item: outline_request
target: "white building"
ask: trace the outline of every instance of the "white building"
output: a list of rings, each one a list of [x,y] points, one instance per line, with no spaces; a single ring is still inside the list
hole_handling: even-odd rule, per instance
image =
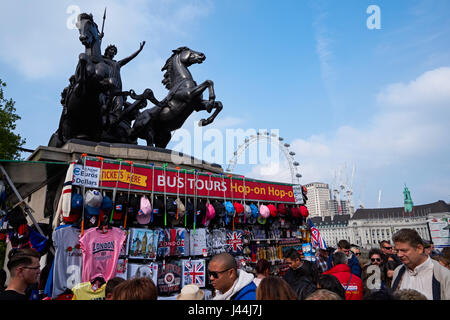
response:
[[[331,212],[329,209],[329,202],[331,199],[331,193],[328,184],[324,183],[316,182],[311,183],[303,185],[307,188],[308,193],[307,194],[308,199],[307,204],[308,209],[311,218],[318,217],[324,218],[322,217],[330,216]]]
[[[348,214],[342,215],[329,216],[324,218],[318,217],[311,217],[312,221],[319,230],[327,245],[331,247],[336,247],[339,240],[346,239],[351,243],[365,248],[378,247],[381,240],[388,240],[392,242],[392,235],[397,231],[403,228],[408,228],[415,229],[423,239],[430,240],[430,234],[427,223],[427,219],[437,217],[450,217],[450,205],[441,200],[434,203],[422,205],[414,206],[412,213],[404,213],[404,207],[373,209],[358,209],[352,216]],[[309,199],[307,205],[309,210]]]

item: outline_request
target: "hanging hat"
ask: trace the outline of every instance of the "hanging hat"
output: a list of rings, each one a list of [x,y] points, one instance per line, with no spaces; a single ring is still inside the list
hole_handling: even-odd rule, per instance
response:
[[[71,209],[69,214],[67,217],[63,216],[63,219],[65,222],[70,224],[75,222],[78,221],[81,216],[83,204],[83,198],[81,194],[75,193],[71,195]]]
[[[309,212],[306,206],[302,205],[301,205],[299,209],[300,211],[301,216],[305,218],[308,217],[309,213]]]
[[[93,216],[94,215],[98,216],[100,212],[100,210],[102,203],[103,198],[101,194],[98,190],[88,190],[86,193],[85,199],[86,205],[87,215]]]
[[[276,217],[277,215],[277,211],[276,207],[272,204],[268,204],[267,207],[269,208],[270,214],[272,217]]]
[[[203,300],[204,296],[204,291],[200,289],[197,285],[193,284],[188,284],[183,287],[179,295],[177,295],[177,300]]]
[[[195,213],[194,212],[194,205],[190,199],[188,199],[186,205],[186,213],[187,215]]]
[[[175,200],[178,210],[179,217],[183,217],[186,211],[186,209],[184,205],[180,199],[181,198],[178,198]]]
[[[137,222],[142,225],[148,224],[151,220],[152,206],[149,200],[146,196],[142,196],[140,200],[140,209],[137,214],[136,217]]]
[[[248,217],[246,217],[246,222],[249,224],[255,224],[257,222],[257,218],[255,218],[252,214]]]
[[[126,195],[121,193],[117,196],[114,207],[113,215],[112,219],[117,221],[122,219],[124,216],[124,214],[126,211],[128,201]],[[106,211],[105,214],[107,213]]]
[[[251,211],[252,215],[255,219],[258,217],[259,213],[258,209],[256,205],[252,203],[250,206]]]
[[[177,212],[177,206],[176,201],[172,198],[167,198],[166,205],[167,214],[172,215],[170,216],[175,216]]]
[[[252,216],[252,212],[250,206],[246,204],[244,206],[244,210],[245,218],[247,219],[251,217]]]
[[[215,212],[218,216],[223,217],[225,214],[225,209],[224,204],[217,200],[216,199],[213,203],[213,204],[215,211]]]
[[[203,224],[208,224],[208,222],[215,218],[216,213],[213,205],[209,203],[207,203],[206,206],[207,210],[206,208],[205,223]]]
[[[295,206],[291,208],[291,212],[293,217],[296,218],[297,218],[301,217],[301,213],[300,209],[296,206]]]
[[[286,204],[280,203],[277,208],[279,214],[284,216],[285,215],[287,214],[287,209],[285,205]]]
[[[260,216],[262,216],[264,218],[268,218],[270,216],[270,212],[269,208],[265,205],[260,205],[259,210]]]
[[[236,214],[239,214],[244,213],[244,208],[242,204],[238,202],[235,202],[233,205],[235,209]]]
[[[261,217],[263,216],[258,216],[257,221],[259,224],[264,224],[262,225],[266,224],[267,220],[268,219]]]
[[[135,215],[133,214],[137,214],[140,209],[140,199],[138,196],[134,195],[135,196],[130,196],[129,203],[127,210],[128,214]]]
[[[235,209],[232,203],[228,201],[224,203],[225,209],[226,209],[226,213],[229,217],[230,216],[234,215],[235,211]]]

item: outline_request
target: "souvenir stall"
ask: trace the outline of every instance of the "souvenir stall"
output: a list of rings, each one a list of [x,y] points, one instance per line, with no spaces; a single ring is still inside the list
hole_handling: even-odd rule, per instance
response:
[[[169,169],[166,163],[162,166],[135,164],[129,161],[111,160],[83,155],[79,161],[70,163],[52,223],[52,242],[55,252],[45,292],[49,298],[58,299],[63,296],[81,297],[83,290],[99,292],[100,300],[106,282],[113,277],[131,278],[145,276],[151,278],[157,287],[160,299],[174,299],[184,285],[194,283],[207,291],[212,289],[207,276],[207,265],[211,257],[222,252],[228,252],[235,256],[239,267],[253,273],[257,261],[263,258],[271,262],[273,274],[283,275],[287,268],[283,261],[283,253],[293,247],[312,259],[310,248],[310,234],[305,221],[308,214],[306,206],[306,188],[301,188],[301,193],[294,192],[293,185],[249,179],[242,176],[201,172],[179,168]]]

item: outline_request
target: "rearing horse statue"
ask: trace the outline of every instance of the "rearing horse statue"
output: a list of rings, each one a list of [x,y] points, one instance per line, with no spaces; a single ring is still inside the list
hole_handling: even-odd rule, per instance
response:
[[[205,126],[213,122],[216,117],[223,107],[221,101],[215,101],[214,83],[209,79],[199,85],[194,81],[188,67],[194,64],[201,64],[206,58],[204,54],[199,52],[194,51],[186,47],[181,47],[173,51],[172,55],[166,62],[161,71],[166,71],[162,82],[169,91],[168,95],[156,106],[140,113],[137,117],[133,127],[130,131],[130,137],[139,138],[146,140],[148,146],[155,146],[165,149],[171,138],[171,132],[182,127],[183,124],[193,111],[200,111],[205,110],[209,113],[214,109],[214,113],[206,119],[201,119],[198,126]],[[203,100],[203,93],[207,88],[209,92],[209,100]]]
[[[60,146],[69,139],[74,138],[79,138],[94,141],[99,141],[102,133],[101,100],[101,94],[107,91],[107,87],[106,80],[110,72],[110,68],[104,61],[101,54],[101,38],[97,25],[94,21],[92,15],[81,13],[78,18],[77,24],[80,34],[79,39],[85,48],[85,52],[80,54],[75,73],[70,79],[70,85],[63,90],[61,102],[63,106],[63,110],[57,132],[50,138],[49,146]]]

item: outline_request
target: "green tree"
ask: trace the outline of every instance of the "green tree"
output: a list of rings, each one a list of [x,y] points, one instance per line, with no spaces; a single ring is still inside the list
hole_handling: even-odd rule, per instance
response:
[[[23,139],[20,135],[13,132],[15,130],[16,126],[15,122],[22,118],[16,114],[16,110],[14,106],[15,102],[11,98],[7,100],[4,96],[4,91],[2,90],[6,87],[6,83],[4,83],[0,78],[0,159],[16,160],[20,158],[20,153],[19,148],[25,143],[25,139]]]

